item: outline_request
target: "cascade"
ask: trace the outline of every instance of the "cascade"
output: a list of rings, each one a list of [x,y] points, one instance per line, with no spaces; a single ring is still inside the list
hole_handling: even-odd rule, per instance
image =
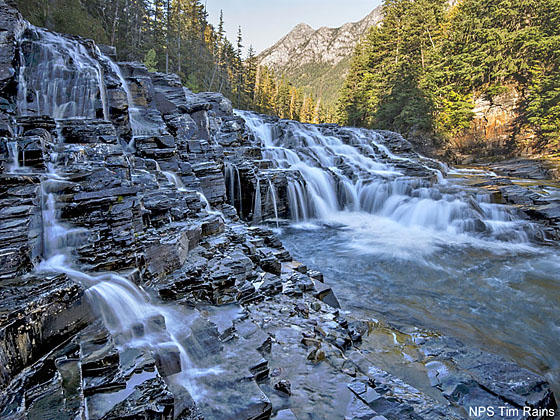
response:
[[[202,192],[198,191],[197,192],[197,193],[203,205],[205,210],[209,213],[213,212],[212,211],[211,206],[207,198]]]
[[[201,398],[204,392],[196,383],[196,377],[220,373],[220,368],[203,369],[195,369],[181,342],[180,334],[188,334],[180,315],[151,303],[148,294],[126,278],[113,273],[89,274],[72,268],[71,257],[72,250],[79,242],[77,235],[86,232],[82,229],[75,229],[64,226],[57,219],[55,194],[47,192],[52,185],[65,180],[59,175],[54,176],[50,175],[42,182],[43,208],[42,214],[43,224],[43,259],[37,267],[38,271],[46,271],[63,273],[86,288],[86,295],[112,335],[135,336],[130,333],[132,328],[140,323],[145,324],[143,336],[126,342],[123,346],[144,347],[156,353],[161,349],[171,346],[179,350],[181,366],[181,372],[175,375],[174,380],[186,389],[194,399]],[[167,333],[165,338],[160,331],[151,331],[146,322],[155,316],[159,316],[164,320]]]
[[[127,98],[130,125],[132,130],[132,137],[128,145],[130,150],[134,150],[134,141],[135,137],[143,134],[144,133],[141,115],[141,110],[135,104],[133,96],[127,81],[126,80],[119,65],[108,58],[104,57],[104,58],[113,71],[117,76],[126,94]]]
[[[10,173],[12,173],[16,172],[20,169],[19,156],[19,146],[17,142],[15,141],[11,141],[7,143],[7,146],[9,154],[9,155],[12,161],[9,168]]]
[[[86,290],[86,296],[103,321],[105,326],[113,336],[121,336],[126,339],[119,345],[121,350],[127,347],[145,348],[155,354],[170,347],[179,349],[181,371],[172,376],[172,380],[186,389],[195,400],[203,397],[204,391],[196,382],[196,377],[217,374],[221,372],[218,367],[206,369],[196,369],[180,341],[189,334],[189,328],[185,329],[184,314],[180,314],[152,303],[148,294],[141,288],[122,276],[112,273],[87,274],[74,267],[72,256],[74,248],[83,242],[88,230],[69,227],[59,222],[56,201],[56,194],[60,189],[59,185],[65,185],[69,182],[57,170],[60,164],[58,152],[52,151],[47,162],[48,171],[41,183],[40,192],[40,200],[42,208],[42,260],[37,266],[37,271],[43,271],[63,273],[73,280],[81,284]],[[179,177],[175,173],[161,171],[180,192],[186,190]],[[164,331],[150,329],[148,320],[158,317],[164,320]],[[14,168],[18,151],[17,143],[9,143],[10,152],[14,159]],[[132,329],[140,323],[144,324],[142,336],[132,333]],[[161,170],[155,160],[156,169]],[[208,209],[209,205],[204,196],[205,203]]]
[[[30,264],[22,259],[13,289],[18,300],[20,284],[35,294],[32,306],[22,299],[16,317],[42,336],[13,333],[18,342],[35,353],[22,373],[21,408],[33,417],[67,404],[65,374],[77,372],[76,397],[78,418],[122,418],[121,414],[157,416],[164,410],[174,411],[175,418],[198,417],[185,388],[206,418],[267,418],[273,415],[327,413],[337,418],[354,417],[347,404],[355,390],[342,370],[345,353],[327,339],[321,343],[325,351],[335,354],[340,363],[323,363],[319,371],[305,371],[310,359],[305,350],[286,355],[285,350],[301,348],[301,336],[325,328],[348,330],[355,342],[351,324],[321,295],[322,303],[311,300],[314,269],[326,270],[325,280],[334,279],[328,298],[334,296],[335,286],[358,295],[352,302],[371,301],[370,307],[389,310],[377,294],[397,285],[400,293],[420,277],[425,264],[430,285],[414,295],[431,298],[438,292],[466,294],[467,286],[434,284],[446,275],[459,277],[458,271],[442,263],[441,270],[421,254],[433,244],[418,232],[419,228],[448,233],[444,240],[464,232],[517,242],[530,242],[531,227],[508,208],[494,204],[490,195],[445,177],[453,171],[433,160],[415,156],[389,142],[387,133],[284,122],[269,124],[265,117],[242,113],[261,148],[244,148],[237,154],[230,132],[210,130],[211,137],[200,142],[205,153],[186,152],[181,130],[192,124],[186,113],[204,128],[224,127],[234,119],[218,94],[203,94],[172,111],[161,101],[137,100],[151,107],[134,107],[135,84],[128,84],[120,68],[92,44],[38,31],[21,41],[18,104],[21,116],[55,116],[59,144],[51,144],[52,123],[44,118],[18,120],[20,143],[9,140],[7,170],[24,176],[8,176],[10,209],[6,226],[29,225],[32,235],[19,235],[23,256],[29,243],[36,270],[29,274]],[[61,142],[69,117],[84,134],[109,125],[89,118],[109,117],[108,100],[116,90],[127,99],[132,141],[126,151],[133,151],[138,141],[138,153],[124,153],[113,136],[80,142],[80,137]],[[192,191],[201,184],[217,208],[229,201],[243,217],[243,176],[245,183],[254,182],[254,201],[244,205],[257,224],[274,212],[276,228],[286,209],[298,224],[284,229],[251,228],[229,217],[235,215],[226,204],[220,223],[203,191],[196,191],[205,212]],[[389,253],[396,242],[409,242],[420,257],[408,265],[371,256],[372,244]],[[326,259],[318,263],[298,257],[275,237],[314,232],[302,246]],[[142,75],[150,91],[176,102],[181,90],[159,75]],[[140,137],[148,127],[175,136],[175,147],[164,141],[140,151]],[[88,309],[81,301],[88,300],[99,321],[83,330],[84,323],[64,326],[67,307],[69,318]],[[484,254],[450,247],[436,257],[474,262]],[[283,306],[268,298],[283,292],[280,303],[313,305],[313,320],[300,310],[283,317]],[[379,395],[409,394],[400,381],[378,384]],[[419,390],[410,394],[423,412],[436,412],[441,406],[424,399]],[[48,345],[61,343],[42,332],[53,328],[52,312],[66,344],[51,351]],[[246,157],[242,167],[227,161],[224,168],[228,197],[223,199],[224,180],[219,173],[226,156]],[[282,391],[289,378],[297,389],[287,411]],[[370,339],[350,351],[356,356],[366,355],[378,344]],[[111,405],[112,414],[96,416],[96,400]],[[432,367],[421,365],[421,380],[430,389]],[[288,359],[290,367],[281,383],[273,371]],[[288,331],[283,348],[270,344],[270,338]],[[32,136],[22,131],[46,127],[49,134]],[[463,303],[460,295],[453,303],[477,310],[472,301]],[[88,348],[90,338],[103,344],[104,350]],[[37,80],[36,63],[46,72],[45,81]],[[352,382],[371,388],[374,384],[355,377]],[[243,124],[230,124],[239,140]],[[127,276],[104,270],[134,269]],[[478,266],[468,266],[469,273],[484,269],[485,260]],[[132,279],[140,272],[147,290]],[[373,237],[361,252],[354,246]],[[504,278],[491,266],[490,278]],[[44,306],[39,321],[35,301]],[[110,131],[121,132],[121,118]],[[291,257],[303,262],[309,271],[292,262]],[[359,269],[364,269],[366,282],[360,283]],[[411,307],[412,292],[401,309]],[[438,308],[426,299],[427,312]],[[91,377],[86,369],[104,371]],[[166,398],[162,408],[153,397]],[[126,113],[124,100],[116,114]],[[97,327],[103,323],[111,338]],[[368,290],[367,282],[380,281]],[[160,305],[157,294],[167,301]],[[473,381],[476,391],[483,388]],[[43,158],[47,171],[41,171]]]
[[[288,203],[292,217],[297,222],[308,219],[307,207],[308,209],[306,191],[300,179],[296,179],[294,180],[290,179],[288,183]]]
[[[413,157],[396,155],[388,147],[382,133],[369,130],[353,128],[338,128],[336,135],[329,132],[325,133],[319,127],[292,122],[283,122],[283,132],[275,137],[273,127],[260,116],[251,112],[237,111],[262,148],[264,158],[272,161],[276,168],[296,173],[298,179],[288,181],[288,202],[292,218],[297,221],[311,219],[327,221],[345,212],[366,213],[382,217],[406,227],[416,227],[455,234],[466,233],[491,237],[513,242],[526,242],[535,231],[534,225],[520,218],[513,209],[494,203],[488,198],[481,198],[480,191],[460,185],[450,185],[443,174],[448,168],[436,161],[419,156]],[[253,220],[258,220],[257,204],[260,200],[258,187]],[[424,175],[407,175],[408,167]],[[270,194],[275,195],[271,187]]]
[[[275,216],[275,220],[277,228],[279,227],[279,223],[278,210],[276,193],[274,185],[271,179],[269,177],[268,181],[269,187],[269,194],[270,194],[274,210]]]
[[[241,179],[239,171],[237,167],[238,166],[234,166],[236,174],[237,184],[237,189],[239,197],[239,215],[243,214],[243,201],[242,190]]]
[[[242,195],[242,190],[241,179],[239,170],[235,164],[226,161],[225,166],[225,181],[228,188],[228,197],[231,205],[235,207],[237,202],[239,206],[239,214],[242,215],[243,214]]]
[[[48,115],[56,119],[80,117],[87,118],[98,118],[97,109],[102,110],[104,119],[108,120],[108,109],[106,89],[103,79],[103,72],[99,63],[86,48],[82,43],[75,42],[45,30],[28,25],[23,37],[20,41],[20,70],[17,97],[18,115]],[[26,57],[33,60],[32,66],[27,63]]]
[[[170,183],[172,184],[176,187],[178,191],[183,192],[187,191],[184,184],[177,174],[167,171],[162,171],[162,172]],[[158,163],[157,168],[159,168],[159,164]]]
[[[255,197],[253,212],[253,217],[252,219],[254,223],[258,223],[262,221],[262,203],[261,196],[260,183],[260,179],[257,178],[257,182],[256,186]]]

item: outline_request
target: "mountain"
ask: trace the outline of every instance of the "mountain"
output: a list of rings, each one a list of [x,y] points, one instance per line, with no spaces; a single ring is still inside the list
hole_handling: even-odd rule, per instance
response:
[[[259,65],[266,66],[275,70],[278,75],[284,75],[293,83],[322,99],[328,104],[333,104],[336,100],[339,92],[349,68],[350,60],[355,47],[370,27],[379,24],[382,19],[382,7],[379,6],[363,19],[353,23],[347,23],[340,27],[334,28],[323,27],[316,30],[304,23],[298,25],[289,33],[274,45],[257,56]]]

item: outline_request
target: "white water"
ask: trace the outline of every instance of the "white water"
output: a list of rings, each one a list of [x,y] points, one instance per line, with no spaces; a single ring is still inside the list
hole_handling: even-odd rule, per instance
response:
[[[187,190],[182,181],[177,174],[167,171],[162,171],[162,172],[170,183],[176,187],[178,191],[182,192],[186,192]],[[157,166],[159,169],[159,164]]]
[[[269,192],[272,202],[274,210],[276,226],[279,227],[279,223],[278,208],[277,202],[276,191],[273,183],[271,179],[268,179],[269,188]]]
[[[141,116],[141,109],[135,105],[134,99],[131,90],[118,64],[106,57],[105,58],[107,63],[118,77],[122,87],[126,93],[128,105],[129,120],[132,133],[132,137],[128,145],[130,150],[134,152],[134,138],[147,132],[144,128]]]
[[[20,169],[19,158],[19,146],[17,142],[15,141],[11,141],[6,144],[8,145],[7,146],[8,150],[11,161],[11,163],[9,167],[9,172],[12,173],[16,172]]]
[[[43,181],[43,259],[37,270],[63,273],[86,288],[86,295],[113,336],[135,337],[124,342],[123,346],[143,348],[156,352],[169,346],[173,346],[179,349],[181,361],[181,372],[173,376],[172,380],[185,387],[196,402],[204,396],[204,390],[196,384],[196,377],[219,373],[220,369],[216,367],[211,369],[199,370],[195,368],[181,343],[181,339],[190,333],[185,323],[184,314],[177,313],[152,303],[147,293],[126,278],[113,273],[88,274],[73,268],[70,255],[74,245],[81,240],[78,235],[88,233],[82,229],[69,228],[58,222],[55,198],[54,194],[46,192],[50,183],[55,183],[61,180],[60,175]],[[150,329],[150,318],[159,317],[165,320],[165,326],[163,330]],[[143,333],[141,337],[135,336],[131,329],[139,324],[143,325]]]
[[[535,227],[517,216],[515,211],[505,206],[491,203],[490,195],[480,190],[475,191],[461,185],[450,185],[441,172],[447,168],[434,160],[423,158],[414,159],[397,155],[389,150],[382,134],[373,131],[351,128],[340,128],[341,138],[324,134],[318,127],[291,122],[282,122],[283,132],[275,137],[278,129],[267,123],[257,114],[238,111],[263,149],[263,157],[272,161],[277,168],[295,172],[300,175],[295,179],[288,176],[288,199],[291,216],[296,221],[320,220],[335,223],[345,223],[349,217],[363,218],[358,214],[371,214],[379,221],[384,220],[409,229],[416,228],[453,235],[471,234],[508,242],[527,243]],[[402,165],[418,169],[428,176],[420,177],[406,176]],[[259,222],[261,202],[259,189],[257,188],[253,221]],[[347,216],[348,211],[356,216]]]
[[[228,186],[228,192],[230,204],[235,207],[237,202],[239,205],[239,214],[242,215],[243,214],[242,191],[241,179],[239,171],[236,165],[235,165],[226,161],[225,166],[225,181]]]
[[[20,59],[21,69],[18,82],[18,115],[48,115],[56,119],[70,118],[74,117],[97,118],[96,109],[101,105],[104,119],[108,120],[108,107],[102,69],[97,61],[83,44],[72,41],[43,29],[30,26],[26,29],[32,33],[31,37],[20,42],[20,46],[26,45],[26,49],[32,49],[33,63],[26,63],[24,54],[20,51]]]
[[[260,179],[257,179],[256,189],[255,196],[253,214],[253,221],[258,223],[258,222],[262,221],[262,202],[261,198]]]

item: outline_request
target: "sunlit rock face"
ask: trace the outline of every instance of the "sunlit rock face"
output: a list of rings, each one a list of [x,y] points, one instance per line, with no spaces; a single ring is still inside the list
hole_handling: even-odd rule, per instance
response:
[[[542,377],[505,360],[428,331],[414,329],[404,332],[383,322],[346,313],[334,291],[319,271],[294,260],[277,235],[278,229],[291,222],[323,221],[351,209],[373,215],[385,214],[404,228],[417,226],[499,242],[509,235],[516,244],[547,239],[556,232],[553,224],[535,224],[516,210],[502,206],[472,188],[448,186],[445,175],[453,174],[443,164],[417,155],[406,141],[394,133],[353,130],[332,125],[314,127],[233,110],[230,101],[217,93],[194,94],[182,86],[179,76],[148,72],[141,63],[114,63],[114,51],[82,39],[55,34],[29,25],[6,2],[0,0],[0,211],[0,418],[174,419],[358,418],[439,419],[465,418],[469,405],[527,403],[536,409],[555,406],[551,388]],[[370,357],[380,350],[398,358],[393,363]]]
[[[479,159],[502,157],[524,154],[529,155],[536,153],[535,143],[536,133],[530,129],[524,128],[520,129],[520,108],[523,98],[517,86],[507,86],[504,92],[494,96],[491,101],[485,97],[475,97],[473,112],[473,120],[469,128],[455,136],[452,143],[452,147],[457,156],[457,160],[467,163],[475,158]]]

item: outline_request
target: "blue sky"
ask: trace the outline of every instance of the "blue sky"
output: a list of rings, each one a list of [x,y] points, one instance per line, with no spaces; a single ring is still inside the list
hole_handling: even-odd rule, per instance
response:
[[[307,23],[316,29],[322,26],[336,27],[346,23],[360,20],[380,4],[382,0],[206,0],[210,23],[217,25],[221,8],[224,13],[225,26],[228,38],[233,41],[236,39],[238,25],[241,25],[244,36],[244,44],[247,48],[251,43],[256,51],[260,52],[272,45],[299,23]]]

